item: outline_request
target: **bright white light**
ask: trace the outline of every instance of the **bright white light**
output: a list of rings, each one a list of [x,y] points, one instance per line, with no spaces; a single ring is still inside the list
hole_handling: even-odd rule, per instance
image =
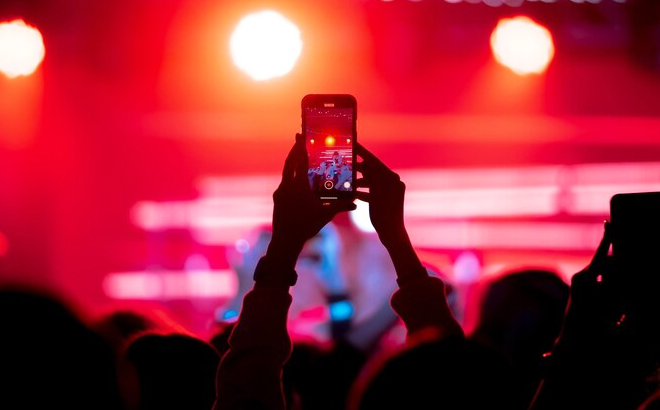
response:
[[[239,22],[230,39],[230,48],[234,63],[254,80],[261,81],[283,76],[292,70],[302,50],[301,34],[297,26],[276,11],[266,10],[246,16]]]
[[[355,203],[357,208],[350,213],[350,218],[354,225],[360,230],[364,232],[375,232],[375,229],[371,223],[369,213],[369,205],[367,202],[356,200]]]
[[[491,46],[495,59],[501,64],[518,74],[523,75],[534,73],[539,74],[545,70],[554,56],[554,44],[549,30],[525,16],[519,16],[512,18],[502,19],[495,28],[490,39]]]
[[[28,25],[22,20],[14,20],[10,22],[0,23],[0,70],[10,78],[21,76],[26,76],[32,74],[42,62],[45,54],[45,48],[42,36],[38,29]]]

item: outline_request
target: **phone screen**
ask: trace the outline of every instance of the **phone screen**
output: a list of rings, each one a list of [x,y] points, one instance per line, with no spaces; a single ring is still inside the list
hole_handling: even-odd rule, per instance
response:
[[[303,101],[303,132],[305,136],[307,153],[309,158],[308,178],[311,189],[316,192],[321,200],[330,201],[341,199],[353,199],[355,192],[354,147],[356,135],[356,112],[354,99],[330,96],[317,96]]]

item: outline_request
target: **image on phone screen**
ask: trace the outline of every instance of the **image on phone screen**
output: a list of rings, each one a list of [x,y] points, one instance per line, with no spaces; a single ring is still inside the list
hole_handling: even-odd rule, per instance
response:
[[[354,115],[354,109],[347,107],[306,107],[304,112],[305,118],[305,124],[306,146],[309,158],[308,178],[311,189],[319,193],[321,199],[336,199],[338,195],[354,191],[353,171]]]

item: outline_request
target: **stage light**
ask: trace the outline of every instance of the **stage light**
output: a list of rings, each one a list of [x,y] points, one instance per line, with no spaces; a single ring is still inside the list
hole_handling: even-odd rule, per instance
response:
[[[331,135],[328,135],[325,139],[325,145],[328,146],[334,146],[336,141],[335,137]]]
[[[490,39],[491,48],[495,58],[499,63],[520,75],[537,74],[544,72],[554,56],[554,44],[549,30],[527,17],[523,16],[501,19],[492,33]]]
[[[292,70],[302,50],[302,42],[299,29],[290,21],[275,11],[267,10],[245,16],[239,23],[230,38],[230,47],[233,60],[237,67],[246,73],[256,81],[263,81],[283,76]]]
[[[45,53],[45,48],[42,36],[40,32],[37,28],[27,25],[23,20],[18,19],[10,22],[6,22],[0,23],[0,71],[10,78],[30,75],[36,70],[43,60]]]

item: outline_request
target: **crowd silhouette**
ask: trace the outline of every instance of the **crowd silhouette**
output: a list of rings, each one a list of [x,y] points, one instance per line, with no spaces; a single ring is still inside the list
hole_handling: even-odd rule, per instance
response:
[[[272,223],[256,230],[249,248],[231,261],[239,282],[236,297],[216,311],[214,333],[206,340],[156,312],[118,308],[96,318],[88,318],[60,295],[37,288],[7,284],[0,289],[0,316],[4,327],[0,343],[0,371],[3,379],[0,409],[38,409],[47,408],[121,410],[180,409],[184,410],[265,409],[271,410],[462,409],[560,410],[569,409],[653,410],[660,407],[660,337],[657,292],[649,286],[656,279],[637,283],[629,278],[656,274],[651,256],[642,263],[631,263],[610,252],[616,233],[610,221],[604,221],[602,238],[589,264],[566,281],[553,269],[536,266],[510,270],[480,284],[475,326],[468,333],[456,316],[452,282],[440,272],[434,272],[420,258],[404,225],[405,182],[366,147],[356,144],[358,180],[356,198],[368,203],[370,220],[376,233],[383,271],[381,301],[367,311],[361,282],[353,280],[341,262],[347,258],[346,245],[333,219],[356,208],[352,200],[324,206],[311,191],[308,181],[308,156],[299,133],[283,165],[281,182],[274,192]],[[325,312],[307,334],[293,319],[316,302]],[[309,288],[319,295],[314,303],[309,301]]]

